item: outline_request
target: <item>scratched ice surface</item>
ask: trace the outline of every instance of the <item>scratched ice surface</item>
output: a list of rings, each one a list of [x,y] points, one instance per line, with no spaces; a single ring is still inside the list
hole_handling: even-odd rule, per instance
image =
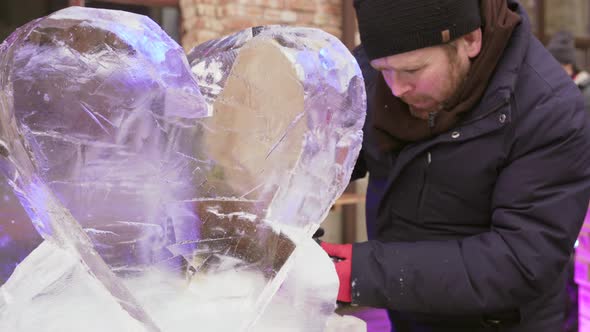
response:
[[[267,26],[247,29],[227,37],[201,44],[190,51],[188,57],[202,93],[213,116],[203,120],[203,135],[200,140],[207,155],[215,160],[219,178],[230,186],[228,194],[258,201],[266,210],[265,219],[276,229],[288,232],[297,244],[301,236],[310,237],[324,219],[336,198],[342,193],[349,179],[360,148],[365,106],[364,84],[357,63],[346,48],[336,38],[317,29],[294,27]],[[258,303],[262,306],[268,302],[285,277],[280,273],[265,289]],[[333,298],[315,298],[315,306],[333,308]],[[308,288],[300,287],[299,293],[307,293],[315,287],[312,282]]]
[[[190,56],[190,66],[183,52],[157,25],[145,17],[123,12],[71,7],[30,23],[14,32],[0,47],[0,167],[44,242],[32,252],[0,289],[0,329],[23,330],[42,327],[47,331],[77,330],[75,318],[92,311],[92,323],[83,326],[94,330],[173,331],[197,324],[205,330],[230,331],[252,328],[287,276],[296,244],[314,232],[346,185],[360,147],[365,98],[362,78],[351,54],[333,37],[313,29],[270,27],[252,29],[195,47]],[[321,326],[333,308],[335,293],[311,302],[321,307],[317,322]],[[57,315],[53,310],[58,303],[64,303]]]
[[[364,84],[355,60],[338,39],[320,30],[310,28],[267,26],[251,28],[219,40],[209,41],[194,48],[188,55],[190,63],[213,117],[203,120],[207,129],[202,140],[204,148],[222,170],[223,176],[237,195],[268,201],[269,212],[267,216],[272,222],[303,229],[312,234],[324,218],[333,202],[341,193],[348,182],[360,147],[365,105]]]

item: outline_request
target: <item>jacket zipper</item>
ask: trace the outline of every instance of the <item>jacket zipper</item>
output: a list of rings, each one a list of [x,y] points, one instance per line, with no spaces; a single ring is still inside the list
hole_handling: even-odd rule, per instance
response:
[[[422,214],[423,206],[425,202],[426,198],[426,194],[428,190],[428,175],[429,167],[432,161],[432,157],[431,152],[427,151],[426,152],[425,168],[423,174],[423,182],[421,190],[420,188],[418,207],[417,216],[418,222],[423,222],[422,218]],[[510,100],[509,98],[505,98],[493,107],[487,112],[476,118],[461,123],[461,125],[466,125],[477,121],[486,117],[495,112],[506,105],[509,104]],[[430,130],[434,129],[436,118],[436,112],[428,113],[428,125]]]
[[[428,115],[428,126],[431,131],[433,130],[435,126],[435,122],[437,113],[435,112],[429,112]]]
[[[422,215],[422,212],[424,204],[426,198],[426,194],[428,191],[428,175],[429,167],[432,161],[432,157],[431,152],[427,151],[426,156],[426,162],[423,174],[423,183],[419,196],[419,201],[417,214],[418,216],[418,221],[422,223],[424,222]]]

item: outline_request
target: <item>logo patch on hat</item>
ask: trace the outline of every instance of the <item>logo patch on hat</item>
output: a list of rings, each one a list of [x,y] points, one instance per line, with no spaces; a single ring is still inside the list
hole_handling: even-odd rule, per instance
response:
[[[450,41],[450,33],[449,29],[446,29],[441,32],[442,43],[446,43]]]

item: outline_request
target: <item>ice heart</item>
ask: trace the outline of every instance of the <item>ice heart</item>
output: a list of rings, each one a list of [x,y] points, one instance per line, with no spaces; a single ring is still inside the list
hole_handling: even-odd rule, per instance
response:
[[[142,328],[152,331],[171,331],[194,320],[217,320],[216,331],[250,329],[286,277],[295,248],[315,231],[347,184],[360,147],[365,106],[364,83],[353,57],[337,39],[316,29],[277,27],[257,27],[195,47],[189,54],[190,65],[182,49],[148,18],[124,12],[71,7],[21,27],[0,46],[0,140],[1,168],[45,243],[35,250],[2,289],[4,295],[0,302],[0,326],[8,328],[7,317],[44,300],[55,298],[82,284],[98,301],[118,303],[122,312],[101,313],[109,317],[130,315],[134,320],[107,328]],[[44,275],[23,297],[22,288],[28,277],[27,266]],[[161,309],[175,302],[194,307],[181,314]],[[233,275],[248,276],[247,281],[230,287],[223,280]],[[208,312],[203,305],[214,301],[224,305],[225,312]],[[162,291],[150,290],[150,285],[163,285]]]

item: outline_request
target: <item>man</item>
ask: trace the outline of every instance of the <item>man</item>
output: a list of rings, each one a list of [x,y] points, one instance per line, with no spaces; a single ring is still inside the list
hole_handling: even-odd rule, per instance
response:
[[[577,64],[576,56],[576,52],[573,35],[567,31],[559,31],[552,37],[547,46],[547,48],[557,61],[561,64],[563,68],[582,92],[586,104],[586,108],[590,113],[590,75],[586,70],[581,70]]]
[[[580,92],[539,41],[532,35],[529,20],[521,5],[511,0],[460,0],[435,1],[395,0],[355,0],[362,45],[355,53],[364,72],[368,98],[368,111],[364,144],[352,179],[369,174],[367,196],[368,242],[342,245],[322,243],[322,247],[334,258],[340,280],[339,301],[360,305],[387,308],[395,332],[467,331],[554,332],[562,329],[565,279],[564,270],[583,220],[590,192],[590,120],[585,112]]]

